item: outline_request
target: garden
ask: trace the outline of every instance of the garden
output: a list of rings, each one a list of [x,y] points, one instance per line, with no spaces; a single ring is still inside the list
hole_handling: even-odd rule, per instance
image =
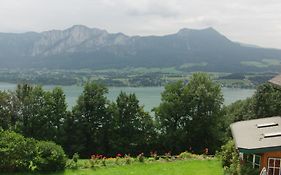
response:
[[[49,92],[38,86],[33,86],[26,84],[19,85],[15,91],[0,92],[0,174],[6,173],[16,175],[43,173],[52,175],[73,174],[156,174],[162,175],[193,174],[213,175],[225,173],[249,175],[249,168],[240,167],[237,153],[233,143],[226,141],[231,140],[229,124],[238,121],[252,119],[258,116],[271,116],[280,114],[281,105],[280,100],[281,94],[269,84],[260,85],[253,97],[242,101],[238,101],[228,106],[222,106],[223,98],[220,86],[213,82],[209,76],[198,72],[192,76],[191,80],[187,83],[180,81],[166,86],[162,96],[162,103],[154,109],[155,117],[150,116],[139,103],[135,94],[127,94],[122,91],[115,101],[109,101],[106,97],[107,87],[90,82],[86,84],[83,91],[72,110],[67,110],[64,92],[58,87]],[[222,153],[217,158],[209,156],[218,152]],[[190,152],[182,152],[186,150]]]
[[[223,170],[221,166],[221,161],[216,158],[204,155],[198,155],[192,154],[188,152],[184,152],[176,156],[171,156],[170,152],[162,156],[158,156],[157,153],[151,153],[151,155],[146,157],[141,152],[137,157],[133,157],[126,155],[117,154],[116,157],[111,157],[107,158],[102,155],[92,155],[90,159],[80,159],[78,154],[74,154],[72,158],[67,160],[63,162],[65,169],[55,171],[40,173],[33,169],[35,171],[29,170],[29,173],[25,172],[19,173],[5,172],[7,173],[0,173],[2,175],[38,175],[42,174],[51,175],[88,175],[92,174],[99,175],[107,175],[111,174],[118,175],[150,175],[154,174],[165,175],[186,175],[190,174],[197,175],[218,175],[223,174]],[[45,157],[50,162],[51,158],[55,159],[54,152],[49,158]],[[56,163],[62,165],[61,161]],[[35,163],[33,166],[36,167]]]

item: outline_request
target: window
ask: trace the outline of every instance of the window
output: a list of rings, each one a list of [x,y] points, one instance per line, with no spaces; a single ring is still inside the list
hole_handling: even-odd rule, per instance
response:
[[[246,162],[251,163],[253,162],[253,156],[254,155],[250,154],[246,156]]]
[[[268,158],[268,175],[280,175],[281,159],[279,158]]]
[[[256,168],[260,168],[260,166],[261,156],[257,155],[255,155],[254,166]]]
[[[245,158],[246,162],[247,162],[251,164],[253,168],[259,168],[260,166],[261,156],[260,155],[250,154],[248,156],[247,154]]]

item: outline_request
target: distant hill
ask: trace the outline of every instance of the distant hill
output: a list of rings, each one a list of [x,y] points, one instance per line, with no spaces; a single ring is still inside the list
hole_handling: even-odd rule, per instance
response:
[[[208,28],[200,30],[186,29],[181,29],[178,33],[162,36],[128,36],[122,33],[108,33],[107,31],[95,28],[90,28],[80,25],[76,25],[65,30],[53,30],[40,33],[32,32],[19,34],[7,33],[0,33],[0,68],[49,68],[78,69],[82,68],[101,69],[132,67],[174,67],[183,71],[202,71],[235,72],[264,71],[281,71],[281,50],[263,48],[255,46],[233,42],[212,28]]]

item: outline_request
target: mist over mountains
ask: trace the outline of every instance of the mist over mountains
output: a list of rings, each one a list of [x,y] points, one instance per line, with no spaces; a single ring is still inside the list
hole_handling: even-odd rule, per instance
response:
[[[94,28],[90,28],[80,25],[76,25],[65,30],[53,30],[40,33],[32,32],[18,34],[8,33],[0,33],[0,68],[24,68],[77,69],[85,68],[96,69],[103,69],[133,67],[156,67],[160,68],[169,67],[174,67],[180,70],[187,71],[207,71],[230,72],[269,71],[281,71],[281,50],[257,47],[250,45],[237,43],[230,40],[212,28],[208,28],[199,30],[188,29],[184,28],[173,34],[161,36],[128,36],[122,33],[109,33],[105,30]]]

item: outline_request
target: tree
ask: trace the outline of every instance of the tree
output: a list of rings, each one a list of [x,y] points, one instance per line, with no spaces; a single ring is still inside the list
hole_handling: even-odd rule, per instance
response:
[[[31,137],[42,140],[51,140],[59,143],[59,137],[61,136],[62,130],[61,132],[62,127],[61,127],[66,115],[66,109],[65,96],[63,92],[60,88],[56,88],[51,91],[46,91],[40,86],[31,86],[27,84],[21,84],[17,86],[15,93],[11,93],[11,104],[10,110],[12,115],[15,120],[15,125],[14,130],[19,132],[26,136]]]
[[[83,94],[81,94],[77,102],[77,104],[73,109],[73,113],[74,117],[77,121],[78,126],[78,134],[80,134],[80,143],[75,143],[80,145],[82,151],[81,154],[83,156],[89,156],[93,153],[106,153],[105,151],[108,146],[109,142],[108,130],[110,126],[110,122],[112,121],[111,117],[108,113],[107,109],[108,101],[105,95],[108,91],[108,90],[105,86],[97,84],[93,82],[89,82],[85,84]]]
[[[266,83],[259,86],[258,87],[256,92],[253,97],[254,99],[254,110],[256,117],[257,118],[270,117],[278,115],[281,115],[281,89],[278,89],[271,84],[267,83]]]
[[[45,99],[47,102],[46,111],[47,109],[46,114],[48,117],[48,121],[46,125],[46,127],[48,135],[46,136],[46,140],[51,140],[56,142],[62,144],[61,139],[63,132],[63,122],[65,121],[67,113],[67,105],[65,99],[65,95],[62,89],[57,87],[58,88],[54,88],[51,92],[47,92],[45,95]]]
[[[253,119],[256,118],[254,108],[254,98],[252,97],[250,97],[244,100],[239,100],[227,106],[224,106],[223,111],[224,115],[222,125],[223,123],[222,130],[225,134],[226,139],[227,138],[231,138],[232,137],[230,128],[230,124],[240,121]]]
[[[115,148],[119,153],[126,154],[134,154],[141,153],[138,150],[142,152],[148,151],[149,144],[151,143],[154,132],[153,122],[152,119],[148,113],[144,111],[143,106],[140,106],[137,98],[135,94],[128,94],[121,92],[117,98],[116,103],[111,105],[113,105],[112,109],[115,109],[114,116],[115,128],[114,130],[116,134],[115,144]]]
[[[214,152],[215,148],[219,145],[220,136],[219,127],[221,119],[220,118],[222,114],[221,110],[223,99],[220,86],[212,81],[208,75],[203,73],[194,73],[187,85],[180,81],[166,86],[165,90],[162,94],[162,101],[159,107],[155,109],[156,116],[159,126],[165,148],[171,149],[171,151],[178,152],[191,148],[197,152],[202,152],[204,148],[209,148],[210,152]]]
[[[31,93],[33,90],[33,86],[26,84],[18,84],[16,90],[14,94],[13,92],[13,102],[15,111],[13,112],[18,123],[16,128],[14,129],[17,131],[23,134],[24,135],[26,135],[28,131],[29,116],[32,114],[32,110],[29,108],[30,98]]]
[[[9,94],[5,92],[0,91],[0,128],[4,129],[5,130],[9,129],[11,125],[11,113],[9,109]]]
[[[177,153],[181,151],[186,144],[186,148],[190,142],[186,136],[188,136],[190,131],[188,129],[190,125],[190,118],[187,114],[187,108],[185,108],[184,99],[184,88],[187,86],[181,81],[180,81],[166,85],[163,93],[161,94],[162,98],[161,104],[156,108],[154,109],[156,120],[158,124],[158,128],[161,134],[160,135],[161,138],[159,142],[161,142],[163,146],[164,151],[172,151]]]
[[[191,144],[195,151],[200,152],[205,148],[209,148],[210,152],[214,152],[220,144],[221,134],[218,129],[221,121],[222,114],[221,110],[223,102],[223,96],[221,92],[221,88],[219,84],[214,83],[208,75],[204,73],[194,73],[189,82],[184,90],[184,99],[185,107],[188,109],[187,114],[191,119],[191,128],[192,133],[189,137],[191,138]]]

